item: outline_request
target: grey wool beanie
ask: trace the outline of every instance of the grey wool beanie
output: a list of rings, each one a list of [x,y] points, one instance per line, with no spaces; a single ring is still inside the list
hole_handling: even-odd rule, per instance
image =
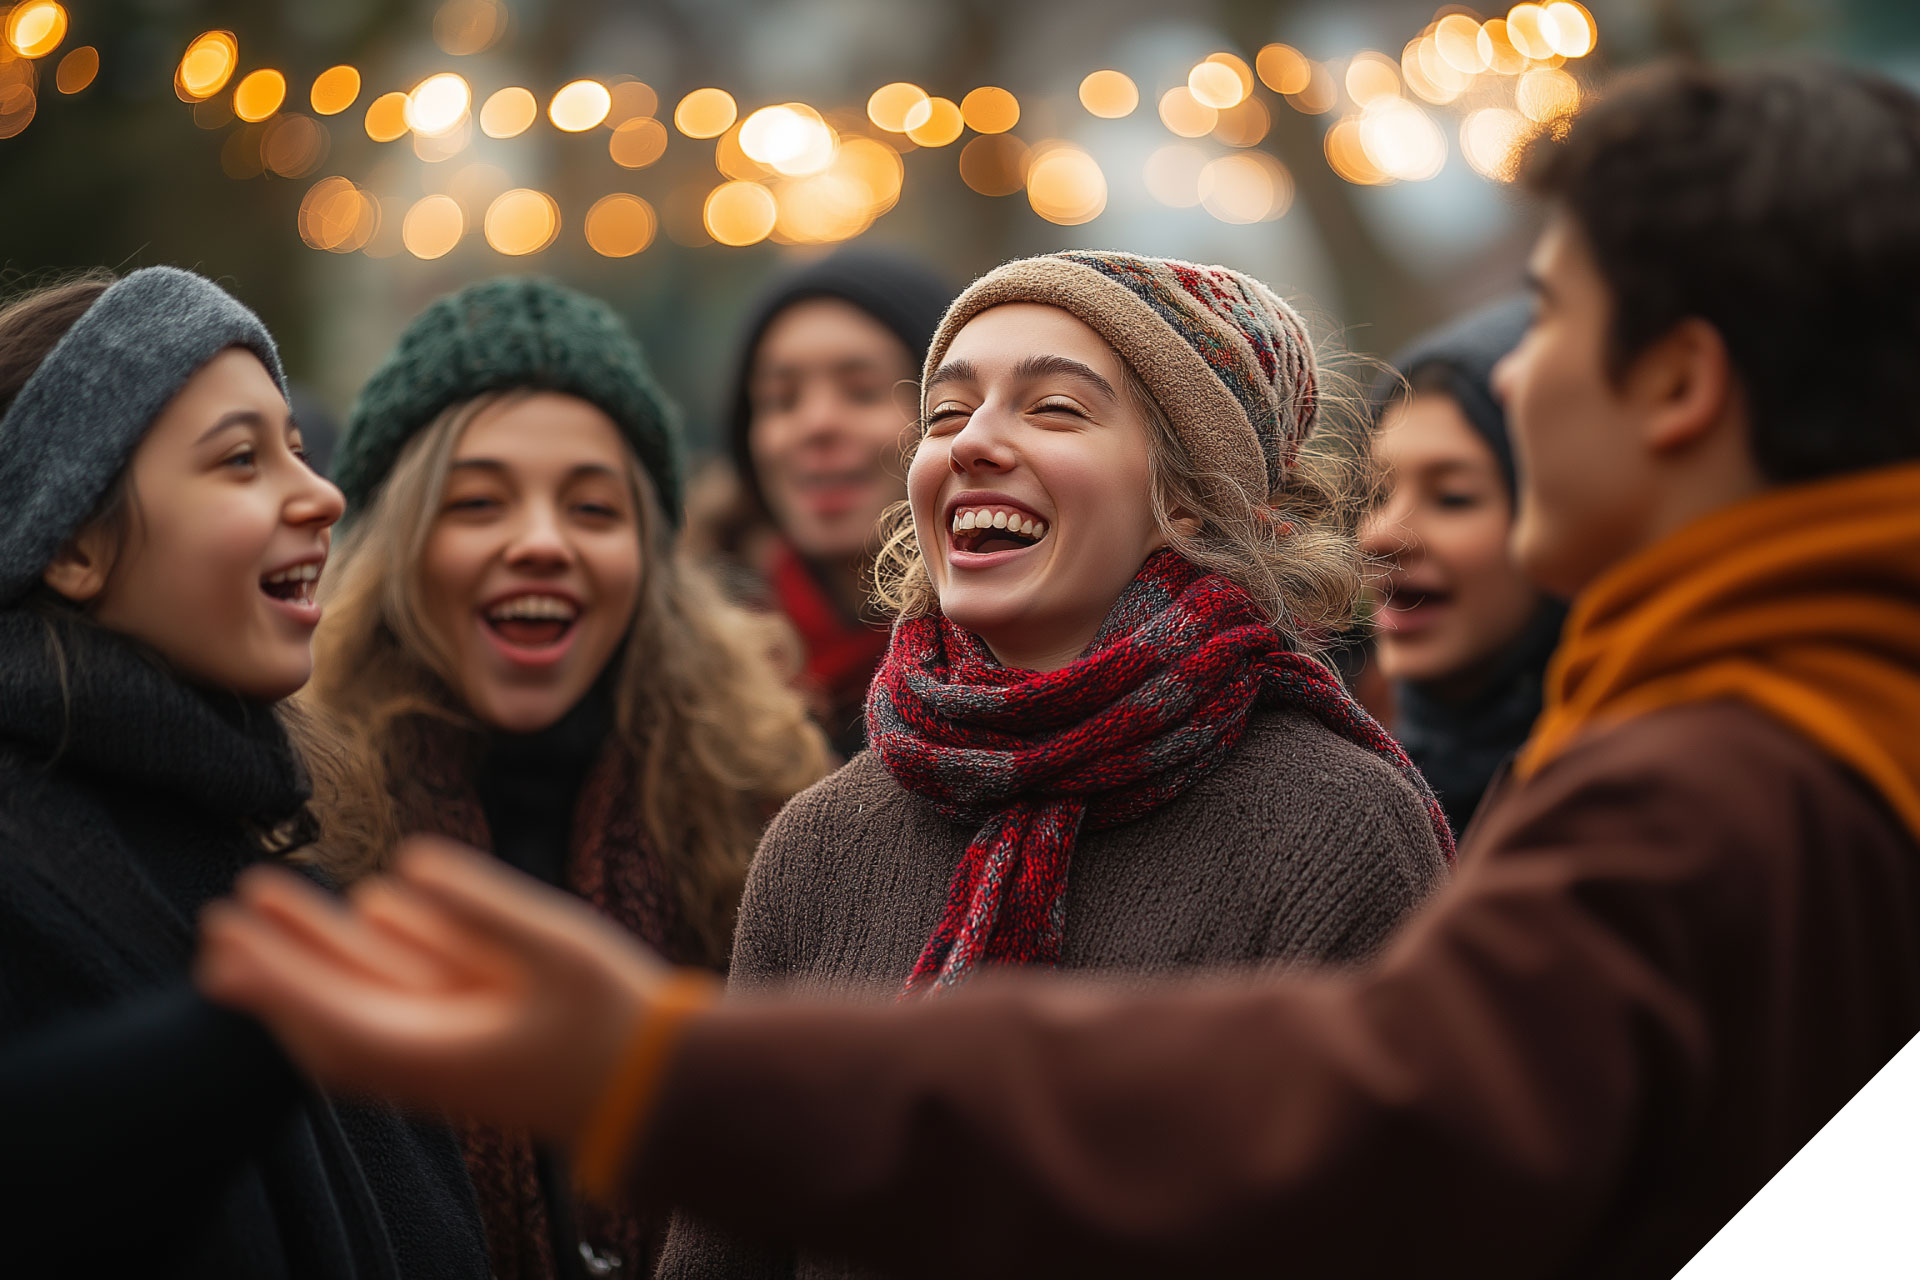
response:
[[[224,349],[240,346],[258,356],[285,395],[285,378],[274,342],[257,315],[216,285],[191,271],[162,266],[137,270],[108,287],[57,342],[0,418],[0,605],[12,605],[30,590],[59,551],[98,507],[161,412],[192,376]]]
[[[668,519],[677,527],[681,516],[682,441],[677,413],[654,379],[636,341],[607,304],[549,280],[511,276],[477,284],[432,302],[409,326],[361,391],[338,449],[334,479],[346,495],[348,520],[368,506],[410,440],[445,410],[487,392],[522,389],[562,392],[592,403],[614,421],[655,486]]]

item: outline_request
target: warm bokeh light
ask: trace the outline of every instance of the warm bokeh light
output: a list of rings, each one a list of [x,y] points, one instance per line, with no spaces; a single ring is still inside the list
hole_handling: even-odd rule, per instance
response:
[[[1230,146],[1241,148],[1258,146],[1266,137],[1271,127],[1271,115],[1265,104],[1255,97],[1250,96],[1236,106],[1220,112],[1218,121],[1211,134],[1215,139]]]
[[[1198,64],[1190,71],[1187,82],[1187,89],[1195,102],[1215,110],[1223,110],[1235,106],[1247,96],[1248,88],[1232,67],[1220,62],[1209,60]]]
[[[463,56],[481,53],[496,44],[508,31],[510,14],[502,0],[446,0],[436,12],[433,22],[434,39],[441,49],[450,55]]]
[[[298,178],[310,174],[324,161],[330,148],[330,137],[326,128],[313,118],[303,115],[291,114],[277,117],[267,127],[261,143],[261,156],[266,169],[281,177]]]
[[[1542,27],[1542,35],[1555,53],[1569,59],[1580,58],[1592,51],[1597,39],[1597,28],[1591,15],[1583,5],[1566,0],[1556,0],[1546,6]]]
[[[1139,91],[1133,80],[1117,70],[1106,69],[1092,72],[1081,81],[1078,93],[1083,107],[1093,116],[1109,119],[1125,118],[1138,107]]]
[[[303,197],[297,217],[297,227],[302,240],[311,248],[341,253],[356,252],[370,241],[380,225],[382,210],[360,188],[344,177],[334,176],[319,180]]]
[[[1369,158],[1362,143],[1358,120],[1350,118],[1338,121],[1327,133],[1324,140],[1324,149],[1330,168],[1345,181],[1359,185],[1377,185],[1391,180]]]
[[[310,104],[316,113],[322,115],[335,115],[348,109],[358,97],[361,87],[361,76],[357,69],[349,65],[337,65],[321,73],[315,80],[310,91]]]
[[[11,138],[23,131],[31,122],[37,111],[37,97],[31,83],[13,82],[0,84],[0,139]]]
[[[1176,143],[1160,147],[1147,160],[1144,170],[1144,181],[1151,196],[1159,202],[1172,208],[1192,208],[1200,203],[1199,183],[1201,174],[1210,162],[1205,152],[1190,144]]]
[[[184,101],[195,102],[208,98],[217,93],[227,84],[237,66],[238,56],[237,42],[232,32],[217,30],[204,33],[191,42],[183,55],[176,73],[175,84],[176,92]]]
[[[529,90],[523,87],[513,86],[498,90],[488,97],[480,111],[480,124],[482,131],[489,137],[499,139],[516,137],[530,127],[538,116],[537,100]]]
[[[609,153],[614,162],[628,169],[643,168],[657,161],[665,152],[669,139],[666,128],[657,119],[642,118],[625,121],[613,130],[609,140]]]
[[[1400,96],[1400,81],[1396,66],[1382,54],[1369,50],[1357,54],[1349,64],[1344,77],[1348,94],[1355,104],[1364,107],[1379,99]]]
[[[722,134],[734,124],[738,114],[737,106],[731,95],[719,88],[701,88],[693,91],[682,98],[675,110],[674,117],[675,126],[686,136],[696,138],[714,138]]]
[[[970,91],[959,104],[961,114],[966,126],[980,134],[1005,133],[1016,126],[1020,118],[1020,105],[1014,94],[1002,88],[991,86],[983,86]]]
[[[1496,18],[1487,22],[1481,29],[1477,42],[1480,58],[1492,72],[1502,75],[1516,75],[1527,69],[1529,59],[1515,47],[1508,36],[1506,19]]]
[[[390,142],[404,135],[408,129],[407,119],[408,95],[397,91],[382,95],[370,103],[365,118],[365,128],[369,137],[376,142]]]
[[[222,129],[233,123],[231,104],[224,95],[199,101],[192,106],[191,113],[196,127],[205,130],[214,131]]]
[[[590,79],[581,79],[569,83],[556,92],[550,103],[548,115],[555,127],[565,132],[583,132],[596,126],[606,119],[612,107],[612,95],[605,85]]]
[[[1324,63],[1313,63],[1310,68],[1310,74],[1306,88],[1297,93],[1286,96],[1287,102],[1297,110],[1309,114],[1322,114],[1329,111],[1337,104],[1339,89],[1331,72]]]
[[[30,0],[16,7],[6,16],[5,27],[6,43],[20,56],[32,59],[42,57],[56,49],[64,39],[68,29],[68,15],[64,7],[52,0]]]
[[[841,242],[863,233],[871,224],[876,213],[868,192],[862,183],[848,175],[828,172],[787,184],[777,195],[777,211],[772,236],[780,242],[794,244],[821,244]]]
[[[412,147],[417,157],[426,163],[439,163],[459,155],[471,144],[474,132],[473,122],[470,116],[462,119],[454,128],[443,133],[434,134],[414,133],[412,137]]]
[[[1544,6],[1532,3],[1523,3],[1511,8],[1506,19],[1506,36],[1513,46],[1528,59],[1545,60],[1555,55],[1545,29],[1549,20]]]
[[[280,109],[286,99],[287,83],[284,75],[277,70],[259,69],[250,73],[239,82],[233,93],[233,110],[238,119],[251,123],[263,121]]]
[[[1091,221],[1104,211],[1107,198],[1107,184],[1104,174],[1093,157],[1083,150],[1070,144],[1056,143],[1036,149],[1029,166],[1026,185],[1030,205],[1039,216],[1058,225],[1080,225]]]
[[[805,176],[823,172],[832,162],[837,151],[838,137],[817,111],[805,104],[794,102],[760,109],[747,117],[740,127],[737,140],[741,152],[751,160],[787,176]]]
[[[658,96],[655,90],[645,83],[635,80],[624,80],[609,86],[611,99],[611,106],[606,120],[609,125],[615,127],[626,121],[654,116],[658,109]]]
[[[407,251],[417,258],[431,260],[444,256],[456,246],[465,232],[466,217],[459,203],[447,195],[429,195],[414,203],[407,211],[402,226],[402,241]]]
[[[1401,72],[1408,89],[1428,103],[1445,104],[1457,98],[1468,79],[1445,65],[1433,50],[1431,36],[1422,36],[1408,43],[1402,54]],[[1444,76],[1435,76],[1429,64],[1444,69]]]
[[[878,89],[870,96],[867,106],[868,118],[881,129],[895,133],[904,133],[908,130],[907,116],[929,100],[929,96],[922,88],[907,82],[893,82]]]
[[[541,251],[552,243],[559,231],[559,209],[552,197],[543,192],[526,188],[517,188],[500,195],[489,206],[485,215],[483,229],[486,242],[496,251],[507,256],[523,256]]]
[[[737,124],[715,141],[714,163],[717,170],[726,177],[733,180],[758,182],[775,176],[772,167],[752,158],[740,146],[740,136],[743,125]]]
[[[651,204],[638,196],[626,193],[614,193],[601,198],[589,209],[584,222],[584,232],[588,243],[595,252],[607,257],[628,257],[645,250],[655,237],[658,221]]]
[[[1516,104],[1522,114],[1534,122],[1545,123],[1574,114],[1580,106],[1580,88],[1573,76],[1563,70],[1541,67],[1526,72],[1520,79],[1515,90]]]
[[[732,181],[718,186],[708,195],[703,208],[703,220],[706,231],[718,243],[737,247],[751,245],[764,240],[773,230],[778,214],[777,201],[768,188],[756,182]]]
[[[959,172],[969,188],[982,195],[1002,197],[1018,193],[1025,185],[1029,148],[1018,138],[1010,134],[993,134],[975,138],[963,148],[959,160]]]
[[[471,104],[471,90],[466,80],[458,74],[447,72],[426,77],[405,99],[404,121],[415,133],[431,137],[451,132],[466,118]]]
[[[1513,178],[1519,157],[1534,128],[1516,111],[1496,107],[1482,109],[1469,114],[1459,130],[1462,153],[1477,172],[1495,181],[1508,182]]]
[[[1441,59],[1456,71],[1466,75],[1474,75],[1486,69],[1486,62],[1481,53],[1479,42],[1480,26],[1473,18],[1457,12],[1443,17],[1435,26],[1433,34],[1436,49]]]
[[[1215,218],[1226,223],[1243,225],[1275,220],[1286,212],[1293,200],[1293,182],[1291,176],[1278,160],[1262,152],[1243,152],[1214,160],[1206,165],[1198,178],[1197,187],[1200,204]]]
[[[1164,125],[1177,136],[1196,138],[1209,134],[1218,123],[1219,115],[1217,110],[1198,101],[1185,85],[1168,90],[1161,98],[1158,105],[1158,113]]]
[[[1359,124],[1360,142],[1368,160],[1381,172],[1394,179],[1404,181],[1424,181],[1437,175],[1444,165],[1447,152],[1445,138],[1427,113],[1406,100],[1395,97],[1378,99],[1362,113]]]
[[[958,138],[963,130],[964,122],[959,106],[944,97],[932,97],[908,113],[906,134],[914,142],[922,147],[937,148],[950,144]]]
[[[904,179],[904,165],[897,151],[874,139],[862,137],[844,138],[831,172],[853,178],[867,191],[875,217],[893,208],[900,196]]]
[[[65,95],[77,94],[89,86],[97,76],[99,68],[99,53],[93,46],[81,46],[72,50],[62,58],[56,70],[55,81],[58,91]]]
[[[1257,55],[1255,65],[1260,79],[1269,89],[1283,96],[1297,94],[1305,91],[1312,77],[1312,64],[1296,49],[1283,43],[1273,43],[1262,48]]]

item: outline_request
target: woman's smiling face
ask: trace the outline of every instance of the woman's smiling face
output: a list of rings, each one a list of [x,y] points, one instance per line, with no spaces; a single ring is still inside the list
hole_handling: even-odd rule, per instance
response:
[[[1148,555],[1165,543],[1151,512],[1149,423],[1127,390],[1128,373],[1117,354],[1094,330],[1061,308],[1018,302],[985,310],[959,330],[924,390],[927,429],[909,470],[908,485],[917,538],[944,615],[982,638],[1003,664],[1038,671],[1056,670],[1080,656]]]

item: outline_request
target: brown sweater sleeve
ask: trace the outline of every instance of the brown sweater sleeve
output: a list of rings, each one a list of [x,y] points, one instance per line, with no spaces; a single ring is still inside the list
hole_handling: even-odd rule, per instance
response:
[[[1745,993],[1792,933],[1816,950],[1818,921],[1793,916],[1801,846],[1745,794],[1754,781],[1684,742],[1673,760],[1602,748],[1572,755],[1508,798],[1450,884],[1365,976],[1271,979],[1123,997],[1026,976],[922,1006],[882,1009],[788,1004],[720,1008],[690,1022],[633,1176],[641,1192],[671,1195],[716,1221],[925,1275],[1198,1274],[1285,1270],[1306,1274],[1399,1274],[1443,1260],[1447,1274],[1534,1275],[1563,1269],[1616,1205],[1629,1178],[1696,1133],[1705,1098],[1765,1038],[1807,1030],[1754,1017]]]

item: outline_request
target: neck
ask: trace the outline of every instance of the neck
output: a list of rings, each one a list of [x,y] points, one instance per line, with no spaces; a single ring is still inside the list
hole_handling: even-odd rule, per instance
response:
[[[1096,633],[1091,630],[1083,635],[1051,642],[1043,637],[1035,644],[1034,637],[1026,637],[1024,643],[1017,639],[998,638],[979,633],[996,660],[1005,667],[1045,674],[1059,670],[1075,662],[1086,652]]]

